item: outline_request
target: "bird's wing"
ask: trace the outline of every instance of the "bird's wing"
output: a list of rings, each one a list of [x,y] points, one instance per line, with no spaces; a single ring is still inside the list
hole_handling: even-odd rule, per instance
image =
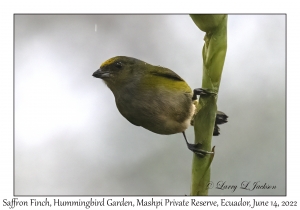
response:
[[[181,77],[171,70],[170,69],[158,66],[157,68],[152,68],[150,72],[150,74],[159,76],[174,80],[180,81],[184,81]]]

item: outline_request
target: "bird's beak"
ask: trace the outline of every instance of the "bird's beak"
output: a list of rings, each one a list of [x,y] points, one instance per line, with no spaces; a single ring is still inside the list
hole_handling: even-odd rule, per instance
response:
[[[110,77],[110,73],[108,72],[101,71],[101,69],[99,69],[95,71],[92,76],[94,76],[94,77],[103,79],[108,78]]]

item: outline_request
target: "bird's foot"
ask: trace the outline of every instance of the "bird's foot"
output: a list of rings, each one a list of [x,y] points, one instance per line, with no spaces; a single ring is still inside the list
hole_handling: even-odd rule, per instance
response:
[[[202,159],[205,155],[210,154],[214,154],[214,152],[211,152],[201,149],[200,148],[202,144],[196,143],[198,144],[192,144],[188,143],[187,145],[190,150],[200,157],[202,157]]]
[[[216,118],[216,119],[215,123],[218,124],[222,124],[228,122],[228,116],[224,113],[220,111],[217,111]]]
[[[197,95],[202,96],[216,95],[217,94],[211,91],[200,88],[197,88],[193,90],[193,95],[192,100],[196,100],[197,99]]]

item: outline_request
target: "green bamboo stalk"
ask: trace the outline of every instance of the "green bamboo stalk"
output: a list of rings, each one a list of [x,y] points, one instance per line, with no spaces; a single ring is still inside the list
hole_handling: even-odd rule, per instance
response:
[[[225,59],[227,47],[227,15],[195,15],[191,14],[190,16],[199,29],[207,33],[204,38],[205,43],[202,50],[203,64],[203,69],[202,88],[207,89],[217,94],[213,95],[199,98],[199,110],[194,119],[195,143],[202,143],[202,149],[209,151],[211,150],[211,142],[214,126],[217,108],[217,95],[219,89],[223,67]],[[206,155],[203,159],[194,153],[192,165],[192,170],[191,195],[208,195],[208,187],[210,180],[210,166],[214,155]],[[212,151],[214,151],[213,147]]]

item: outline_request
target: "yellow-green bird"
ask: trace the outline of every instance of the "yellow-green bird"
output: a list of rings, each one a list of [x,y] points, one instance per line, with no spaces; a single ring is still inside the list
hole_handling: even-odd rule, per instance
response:
[[[201,145],[188,143],[184,131],[188,128],[195,113],[196,107],[197,95],[207,95],[212,93],[200,88],[193,91],[185,81],[178,75],[170,69],[159,66],[154,66],[143,61],[134,58],[123,56],[118,56],[109,59],[102,64],[98,70],[93,73],[94,77],[103,79],[106,84],[114,94],[116,104],[119,111],[128,121],[137,126],[141,126],[155,133],[168,135],[178,133],[183,133],[186,142],[189,149],[195,153],[202,156],[211,152],[206,151],[199,148]],[[227,122],[227,115],[218,111],[215,124],[214,135],[219,135],[219,130],[217,124],[221,124]]]

